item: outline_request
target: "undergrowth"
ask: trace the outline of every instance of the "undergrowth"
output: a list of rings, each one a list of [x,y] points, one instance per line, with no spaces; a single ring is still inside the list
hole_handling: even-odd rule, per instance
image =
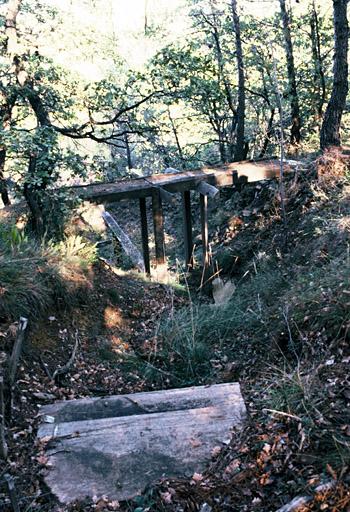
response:
[[[54,305],[58,307],[65,307],[73,304],[86,288],[90,286],[88,272],[95,259],[95,247],[87,243],[80,237],[70,237],[58,244],[48,243],[39,243],[29,239],[26,235],[15,226],[10,226],[3,224],[0,228],[0,319],[5,320],[14,320],[20,316],[33,317],[38,317]]]
[[[350,448],[348,438],[348,413],[344,410],[345,390],[350,385],[347,380],[349,357],[348,351],[350,334],[350,295],[349,218],[350,208],[348,182],[344,177],[344,166],[339,165],[334,173],[341,176],[331,189],[324,186],[328,179],[335,178],[324,171],[319,184],[311,183],[307,190],[309,208],[305,208],[301,202],[299,212],[289,211],[294,223],[291,227],[296,238],[284,254],[276,246],[274,229],[270,226],[263,250],[270,244],[266,258],[255,257],[249,262],[232,298],[226,305],[199,304],[192,300],[190,305],[162,319],[154,350],[144,368],[147,377],[167,385],[184,385],[209,383],[226,379],[245,380],[252,376],[257,388],[259,410],[266,408],[296,420],[305,431],[305,444],[318,454],[321,463],[337,466],[350,461]]]

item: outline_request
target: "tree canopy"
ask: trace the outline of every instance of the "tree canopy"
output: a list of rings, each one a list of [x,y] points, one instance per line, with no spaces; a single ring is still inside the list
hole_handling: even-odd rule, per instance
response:
[[[1,24],[2,28],[0,74],[1,97],[0,114],[0,179],[2,201],[8,205],[13,196],[24,196],[31,209],[34,229],[42,233],[44,229],[44,194],[58,185],[89,179],[111,180],[128,175],[131,169],[144,173],[160,172],[167,166],[189,168],[211,163],[227,162],[277,153],[282,131],[292,153],[317,150],[346,140],[348,129],[347,104],[347,0],[312,0],[271,2],[270,8],[262,1],[234,0],[229,3],[218,0],[179,0],[168,3],[161,0],[131,2],[129,11],[122,2],[108,0],[79,0],[75,2],[48,0],[10,0],[1,4]],[[276,87],[281,91],[282,119],[276,115],[280,109]]]

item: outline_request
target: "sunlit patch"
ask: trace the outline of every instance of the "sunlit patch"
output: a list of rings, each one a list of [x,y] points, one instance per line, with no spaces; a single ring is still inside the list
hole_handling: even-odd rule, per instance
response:
[[[233,230],[235,230],[243,226],[244,224],[243,220],[240,217],[236,216],[231,216],[228,221],[227,223],[229,228]]]
[[[124,323],[120,310],[115,308],[111,306],[107,306],[104,311],[104,318],[105,326],[108,328],[112,328],[119,327],[123,326]]]
[[[336,225],[337,229],[340,231],[346,232],[350,232],[350,216],[345,216],[340,219],[337,220]]]
[[[116,353],[120,353],[127,352],[130,348],[130,346],[128,342],[117,336],[112,335],[109,339],[110,340],[110,344],[112,351]]]

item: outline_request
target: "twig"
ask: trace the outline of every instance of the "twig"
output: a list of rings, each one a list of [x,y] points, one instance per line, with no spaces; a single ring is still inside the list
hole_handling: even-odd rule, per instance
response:
[[[75,336],[75,344],[71,355],[67,363],[62,367],[58,367],[54,372],[52,375],[52,379],[54,380],[59,376],[66,374],[70,369],[75,359],[78,346],[79,342],[78,331],[76,331]]]
[[[5,437],[5,414],[4,391],[4,379],[2,374],[0,372],[0,458],[6,460],[8,452],[8,449]]]
[[[218,275],[222,272],[222,269],[220,269],[212,275],[202,284],[198,287],[196,291],[199,291],[207,284]]]
[[[25,337],[25,333],[28,323],[28,319],[21,316],[19,323],[17,331],[17,336],[13,348],[9,361],[9,366],[8,364],[9,372],[9,382],[10,386],[13,386],[15,379],[18,364],[22,349],[23,342]]]
[[[290,502],[277,510],[276,512],[295,512],[300,509],[300,507],[304,506],[311,502],[314,498],[314,495],[308,496],[300,496],[295,498]],[[333,481],[327,482],[319,485],[314,489],[313,494],[321,493],[330,490],[338,483],[334,480]]]
[[[286,413],[282,411],[275,410],[266,408],[263,409],[264,412],[268,412],[282,416],[291,418],[301,422],[302,420],[300,417],[292,414]]]
[[[3,477],[7,485],[9,497],[10,497],[11,504],[14,512],[20,512],[17,495],[15,487],[14,480],[9,474],[5,474],[4,477]]]
[[[43,360],[42,356],[40,354],[39,359],[40,363],[42,367],[50,381],[53,380],[53,375],[52,377],[51,373],[48,368],[46,363]]]

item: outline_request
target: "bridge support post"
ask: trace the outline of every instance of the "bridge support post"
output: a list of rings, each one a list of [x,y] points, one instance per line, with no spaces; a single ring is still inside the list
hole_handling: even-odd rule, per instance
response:
[[[149,252],[148,233],[147,213],[146,204],[146,198],[142,197],[139,200],[140,211],[141,223],[142,247],[143,247],[143,256],[145,268],[145,272],[150,276],[150,256]]]
[[[155,247],[156,265],[164,265],[166,260],[165,255],[165,250],[164,227],[164,219],[163,214],[162,201],[160,191],[157,187],[152,190],[152,203],[153,221],[154,229]]]
[[[202,241],[203,255],[203,268],[207,268],[209,264],[209,253],[208,230],[208,196],[200,193],[200,204],[201,226]]]
[[[192,228],[191,207],[191,203],[190,190],[182,192],[183,214],[184,243],[186,269],[190,271],[193,266],[193,247]]]

